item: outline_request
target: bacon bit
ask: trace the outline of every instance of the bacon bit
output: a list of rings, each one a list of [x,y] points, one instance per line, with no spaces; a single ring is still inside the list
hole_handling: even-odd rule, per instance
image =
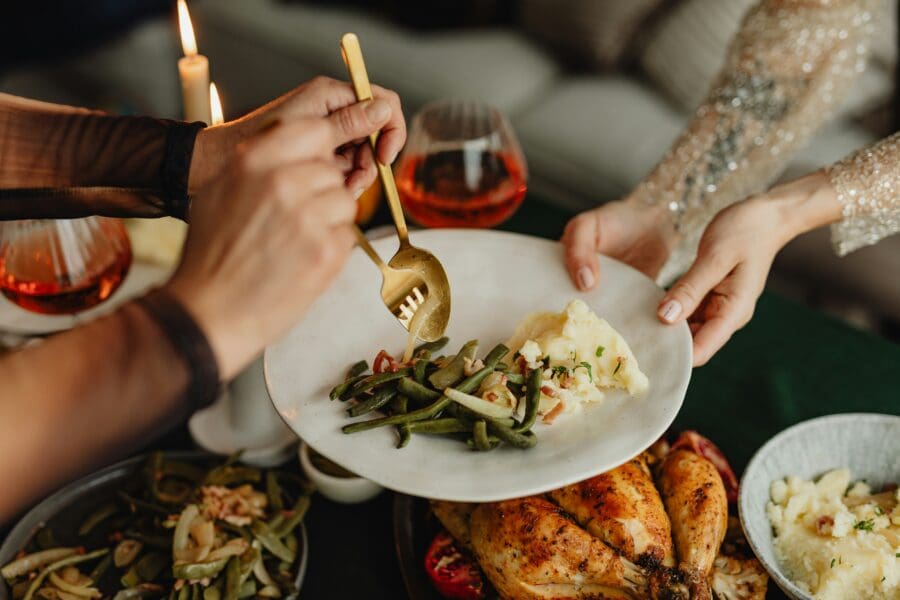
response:
[[[898,489],[898,484],[896,483],[886,483],[882,488],[882,492],[889,492],[894,491]]]
[[[507,375],[503,374],[500,379],[500,385],[504,385],[508,383],[509,379],[508,379]]]
[[[22,558],[27,555],[27,553],[24,549],[15,555],[16,560]]]
[[[489,392],[485,394],[484,399],[493,402],[495,402],[498,398],[497,394],[493,392]]]
[[[108,536],[110,542],[121,542],[124,537],[121,531],[117,531],[112,533]]]
[[[542,418],[542,422],[549,424],[551,423],[564,411],[565,407],[564,402],[560,401],[553,409]]]
[[[515,362],[515,363],[519,368],[524,375],[528,375],[531,369],[529,369],[528,364],[523,355],[519,355]]]
[[[81,546],[78,546],[75,550],[76,554],[79,555],[83,555],[87,552],[86,551],[85,547]]]
[[[736,503],[738,496],[738,481],[730,465],[721,450],[707,438],[694,431],[690,430],[682,433],[672,445],[671,450],[681,448],[690,450],[710,461],[717,469],[723,481],[729,503]]]
[[[393,372],[397,372],[401,367],[399,362],[390,354],[385,350],[381,350],[377,355],[373,362],[373,373],[378,374],[383,373],[388,371]]]
[[[557,397],[556,391],[552,388],[546,385],[541,387],[541,392],[545,395],[553,398]]]
[[[566,375],[559,378],[560,386],[564,389],[570,389],[575,381],[574,378],[568,375]]]
[[[834,523],[834,519],[830,516],[825,515],[819,518],[816,522],[816,528],[819,534],[826,535],[830,534]]]

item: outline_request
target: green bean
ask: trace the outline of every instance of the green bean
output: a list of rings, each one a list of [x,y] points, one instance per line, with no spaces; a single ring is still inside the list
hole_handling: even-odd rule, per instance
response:
[[[124,532],[125,537],[141,542],[146,546],[164,550],[171,550],[172,544],[172,539],[171,535],[158,535],[148,534],[134,530],[128,530]]]
[[[252,467],[230,465],[226,464],[212,469],[207,475],[204,481],[204,485],[212,485],[227,486],[245,482],[258,483],[261,479],[261,473],[259,469]]]
[[[333,388],[329,394],[329,398],[332,400],[338,399],[345,400],[349,398],[348,391],[355,385],[368,377],[365,375],[361,374],[347,379]]]
[[[509,353],[509,349],[502,343],[496,345],[488,354],[483,361],[486,366],[490,366],[492,369]]]
[[[469,376],[459,383],[454,389],[470,395],[476,391],[487,376],[493,372],[493,368],[489,366],[486,366],[475,373]]]
[[[0,571],[4,579],[8,581],[40,568],[76,554],[76,548],[66,547],[55,547],[25,555],[5,565]]]
[[[293,563],[295,556],[267,526],[264,522],[257,520],[251,524],[251,530],[254,536],[270,553],[287,562]]]
[[[519,386],[523,385],[527,382],[525,378],[521,373],[508,372],[503,373],[507,379],[507,383]]]
[[[489,445],[488,450],[492,450],[498,447],[503,441],[495,436],[488,435],[488,439]],[[477,446],[475,440],[471,438],[465,440],[468,447],[473,450],[480,450]]]
[[[203,600],[221,600],[222,590],[219,584],[218,578],[213,584],[207,587],[203,591]]]
[[[286,547],[292,552],[296,553],[298,549],[299,543],[296,533],[291,532],[286,535],[283,540]]]
[[[471,425],[468,423],[458,418],[440,418],[414,422],[407,425],[411,433],[440,434],[459,433],[463,433],[471,431]]]
[[[356,417],[365,415],[381,408],[394,398],[397,394],[397,389],[386,387],[379,390],[367,399],[351,407],[348,411],[349,417]]]
[[[503,441],[513,446],[522,449],[532,448],[537,442],[537,438],[532,431],[519,432],[500,423],[492,419],[487,419],[489,424],[490,431]]]
[[[367,361],[361,360],[352,365],[348,370],[347,379],[353,378],[363,374],[363,373],[367,371],[369,367]]]
[[[194,465],[180,461],[170,460],[165,460],[162,464],[162,472],[166,475],[170,475],[191,481],[196,483],[202,480],[204,475],[204,470]]]
[[[177,600],[190,600],[189,586],[183,585],[179,591],[178,590]]]
[[[386,372],[368,376],[345,393],[348,398],[357,397],[363,393],[373,388],[381,385],[401,378],[411,374],[411,369],[407,368],[402,368],[395,372]]]
[[[425,404],[433,402],[442,396],[439,392],[432,390],[408,377],[405,377],[399,381],[397,388],[398,392],[418,403]]]
[[[487,451],[491,449],[490,442],[488,438],[487,427],[487,423],[483,419],[475,422],[472,429],[474,443],[477,450],[482,451]]]
[[[244,452],[244,449],[240,449],[227,456],[225,460],[221,466],[226,467],[231,466],[239,462]]]
[[[277,473],[271,470],[266,472],[266,488],[269,505],[273,511],[281,511],[284,507],[281,488],[277,480]]]
[[[447,364],[430,375],[429,381],[434,388],[441,389],[455,385],[464,377],[465,358],[472,360],[476,354],[478,344],[477,340],[472,340],[463,345],[458,354]]]
[[[285,518],[283,512],[273,517],[272,519],[267,522],[267,526],[272,530],[276,529],[283,523]]]
[[[40,529],[36,536],[36,540],[37,544],[41,550],[45,550],[59,547],[63,545],[58,541],[52,528],[45,526]]]
[[[391,401],[390,404],[390,409],[393,414],[404,414],[408,412],[408,398],[405,396],[397,394]]]
[[[167,516],[172,512],[161,505],[155,503],[146,501],[132,496],[122,491],[116,491],[117,495],[128,504],[132,513],[136,513],[138,508],[163,516]]]
[[[103,576],[112,564],[112,556],[108,554],[101,559],[88,576],[91,581],[95,583],[99,581]]]
[[[83,522],[77,530],[78,536],[84,536],[89,534],[95,527],[118,511],[116,504],[110,501],[102,505],[90,514]]]
[[[442,396],[433,403],[425,407],[415,410],[403,415],[394,415],[356,423],[344,426],[342,430],[345,434],[349,434],[368,430],[384,426],[404,424],[431,418],[439,413],[451,403],[450,399]]]
[[[526,401],[524,417],[522,422],[519,426],[515,428],[516,432],[523,433],[530,430],[535,422],[540,402],[542,382],[542,369],[534,369],[528,376],[525,399]]]
[[[223,600],[237,600],[240,587],[240,569],[239,560],[237,556],[229,558],[225,570],[226,577],[225,580],[225,587],[223,596]]]
[[[497,362],[494,367],[496,371],[497,370],[505,373],[510,369],[510,365],[504,362]]]
[[[411,429],[409,424],[402,424],[398,426],[398,432],[399,440],[398,438],[397,448],[401,449],[407,446],[411,439]]]
[[[203,587],[198,583],[191,585],[191,600],[202,600],[202,591],[201,587]]]
[[[144,476],[147,487],[149,490],[152,498],[158,501],[161,501],[159,490],[160,473],[162,468],[163,459],[162,452],[152,452],[148,459],[144,469]]]
[[[445,336],[431,342],[425,342],[416,347],[414,351],[414,356],[418,356],[425,351],[431,354],[440,350],[449,342],[449,338]]]
[[[427,352],[426,355],[421,356],[414,365],[413,372],[413,377],[416,382],[420,384],[425,384],[426,378],[426,372],[429,362]]]
[[[262,555],[259,542],[254,541],[246,552],[239,556],[239,577],[238,584],[241,585],[249,578],[253,571],[254,564],[261,559]]]
[[[154,580],[166,567],[169,561],[168,557],[162,554],[153,552],[145,555],[134,565],[142,582],[147,582]]]
[[[110,551],[107,549],[103,549],[82,555],[69,556],[48,565],[35,577],[24,596],[23,600],[31,600],[34,594],[40,587],[45,579],[52,573],[64,567],[95,559],[105,555]]]
[[[220,573],[228,564],[229,556],[208,562],[198,563],[190,563],[172,566],[172,576],[178,579],[203,579],[207,577],[214,577]]]
[[[302,521],[310,506],[311,502],[310,496],[301,496],[295,503],[292,509],[292,514],[276,529],[271,530],[277,538],[283,538],[292,532]],[[285,549],[290,553],[293,552],[285,545]]]
[[[248,598],[256,594],[256,584],[254,580],[250,579],[242,584],[239,591],[238,596],[239,599]]]

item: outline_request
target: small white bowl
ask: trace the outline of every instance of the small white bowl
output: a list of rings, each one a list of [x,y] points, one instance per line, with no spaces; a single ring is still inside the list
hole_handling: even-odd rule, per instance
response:
[[[382,492],[384,488],[376,483],[361,477],[337,477],[323,472],[316,468],[310,457],[311,448],[305,442],[301,442],[299,450],[299,458],[301,467],[306,475],[314,484],[322,495],[338,503],[351,504],[364,502],[373,498]]]
[[[773,531],[766,513],[772,481],[793,475],[809,479],[818,477],[828,471],[839,468],[848,468],[854,480],[864,479],[875,487],[891,482],[900,482],[900,416],[858,413],[825,416],[802,422],[779,433],[760,448],[750,461],[741,481],[738,506],[741,523],[750,546],[777,585],[793,600],[814,600],[811,596],[800,589],[785,575],[775,555]]]

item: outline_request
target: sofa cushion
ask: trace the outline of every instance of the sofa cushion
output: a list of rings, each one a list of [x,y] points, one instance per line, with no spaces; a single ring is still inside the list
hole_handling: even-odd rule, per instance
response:
[[[202,50],[209,55],[213,77],[222,83],[223,98],[231,97],[235,106],[248,108],[289,89],[315,74],[346,78],[338,43],[343,33],[353,31],[359,34],[371,80],[399,92],[408,110],[433,99],[451,97],[486,100],[504,111],[513,112],[532,101],[558,74],[559,68],[553,60],[520,33],[504,29],[474,29],[424,34],[401,28],[366,11],[270,0],[217,0],[193,4],[198,40]]]
[[[620,76],[567,78],[526,112],[514,117],[513,123],[523,145],[536,189],[553,191],[561,203],[576,210],[625,194],[651,169],[670,145],[685,123],[685,117],[674,110],[659,96],[636,80]]]
[[[612,69],[621,65],[641,26],[666,0],[632,0],[625,2],[618,0],[559,0],[552,2],[545,0],[520,0],[520,21],[524,29],[555,50],[568,62],[596,69]]]

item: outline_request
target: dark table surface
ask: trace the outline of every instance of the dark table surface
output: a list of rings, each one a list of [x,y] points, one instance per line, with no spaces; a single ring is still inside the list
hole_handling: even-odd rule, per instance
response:
[[[762,296],[753,321],[736,335],[708,365],[695,370],[687,397],[674,427],[699,430],[719,445],[740,473],[755,450],[775,433],[797,422],[825,414],[844,412],[875,412],[900,414],[900,346],[856,329],[769,293]],[[398,599],[406,596],[395,552],[392,525],[392,494],[386,493],[363,505],[344,506],[317,497],[306,518],[310,547],[308,571],[301,595],[306,599]],[[557,239],[570,215],[534,199],[527,199],[520,211],[500,229]],[[193,447],[185,427],[180,427],[156,442],[153,448],[178,449]],[[782,594],[771,585],[769,598],[785,598]],[[375,224],[386,222],[383,210],[376,217]]]

